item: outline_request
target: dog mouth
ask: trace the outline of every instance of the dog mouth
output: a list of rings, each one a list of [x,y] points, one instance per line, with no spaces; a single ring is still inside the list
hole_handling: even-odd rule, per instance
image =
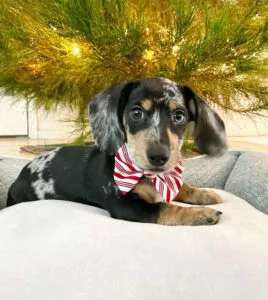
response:
[[[178,164],[181,160],[181,158],[174,162],[176,163],[168,161],[165,165],[161,166],[154,166],[150,164],[147,165],[146,168],[144,168],[142,169],[150,173],[155,174],[159,174],[168,172],[174,169]]]
[[[155,167],[153,168],[149,168],[145,171],[147,171],[154,174],[158,174],[166,172],[168,170],[167,167]]]

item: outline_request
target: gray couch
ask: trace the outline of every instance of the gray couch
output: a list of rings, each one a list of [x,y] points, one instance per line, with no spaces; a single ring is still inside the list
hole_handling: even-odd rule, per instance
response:
[[[20,204],[0,211],[0,299],[35,299],[103,299],[143,299],[147,300],[170,299],[242,299],[267,300],[268,290],[268,186],[268,153],[231,151],[220,157],[213,158],[201,157],[185,161],[184,181],[194,185],[216,189],[225,202],[216,206],[224,213],[218,225],[193,227],[183,226],[172,227],[150,224],[143,224],[114,220],[103,210],[89,206],[63,201],[51,200]],[[3,157],[0,161],[0,204],[4,208],[8,187],[28,160]]]

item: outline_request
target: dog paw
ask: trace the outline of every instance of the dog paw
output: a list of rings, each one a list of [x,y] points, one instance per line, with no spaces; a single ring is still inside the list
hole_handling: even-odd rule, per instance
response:
[[[185,210],[182,216],[182,225],[212,225],[216,224],[220,220],[220,216],[222,212],[209,208],[205,207],[188,207],[190,208],[185,208]]]
[[[223,202],[221,197],[216,192],[207,190],[200,190],[200,194],[195,196],[199,198],[198,199],[197,204],[202,205],[208,205],[219,204]]]

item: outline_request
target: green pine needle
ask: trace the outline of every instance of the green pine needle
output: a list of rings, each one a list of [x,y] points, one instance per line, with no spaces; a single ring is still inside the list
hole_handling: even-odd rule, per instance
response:
[[[246,0],[167,0],[163,1],[151,0],[140,0],[135,2],[128,0],[75,0],[1,0],[0,5],[0,85],[6,95],[26,96],[37,105],[49,110],[59,105],[66,105],[78,112],[77,121],[84,123],[87,105],[91,97],[115,82],[144,77],[163,76],[182,84],[188,84],[208,102],[216,104],[228,111],[258,114],[268,109],[267,87],[268,59],[267,41],[268,37],[268,1]]]

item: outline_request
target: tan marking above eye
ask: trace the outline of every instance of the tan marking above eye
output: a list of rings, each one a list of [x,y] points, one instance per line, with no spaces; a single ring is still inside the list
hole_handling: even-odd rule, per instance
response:
[[[183,106],[184,106],[184,104],[182,100],[180,99],[171,99],[168,103],[169,110],[172,112],[173,111]]]
[[[182,103],[177,100],[173,99],[175,100],[172,100],[168,103],[169,107],[169,108],[171,112],[174,111],[180,107],[181,107]]]
[[[143,100],[141,102],[141,106],[142,106],[144,110],[149,111],[152,107],[152,100],[148,99]]]

